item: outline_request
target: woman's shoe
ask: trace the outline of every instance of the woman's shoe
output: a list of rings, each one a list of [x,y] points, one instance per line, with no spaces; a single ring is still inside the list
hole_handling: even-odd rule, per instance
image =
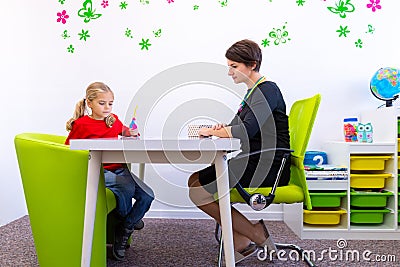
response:
[[[247,247],[239,252],[237,251],[234,252],[235,264],[236,264],[244,260],[252,255],[258,251],[258,246],[255,244],[254,243],[250,243]],[[223,259],[220,259],[221,260],[222,260],[222,266],[226,266],[225,260]],[[215,259],[217,263],[219,259]]]
[[[263,243],[259,244],[256,245],[260,247],[263,249],[267,249],[268,254],[273,250],[274,250],[276,254],[277,250],[277,249],[274,242],[267,229],[263,220],[264,219],[259,220],[259,223],[262,225],[266,239]]]
[[[250,243],[247,247],[239,252],[235,251],[234,255],[235,259],[235,264],[236,264],[251,256],[252,255],[257,252],[258,248],[256,244],[252,243]]]

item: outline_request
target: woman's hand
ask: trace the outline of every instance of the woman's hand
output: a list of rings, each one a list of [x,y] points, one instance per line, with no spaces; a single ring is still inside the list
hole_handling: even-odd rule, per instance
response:
[[[220,123],[215,125],[211,128],[214,130],[219,130],[227,126],[226,124]]]
[[[227,125],[222,123],[214,125],[210,128],[201,128],[199,131],[199,136],[202,137],[207,137],[215,135],[215,136],[222,137],[229,137],[229,135],[227,135],[226,128]]]
[[[203,127],[205,128],[200,128],[199,132],[198,133],[200,137],[207,137],[212,135],[211,130],[213,129],[211,128]]]

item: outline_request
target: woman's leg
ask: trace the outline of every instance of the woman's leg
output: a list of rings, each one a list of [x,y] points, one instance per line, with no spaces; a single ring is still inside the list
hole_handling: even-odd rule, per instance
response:
[[[250,221],[238,211],[232,207],[232,225],[233,229],[235,250],[239,251],[247,247],[251,240],[257,244],[262,244],[266,240],[263,229],[261,224],[258,223],[254,224]],[[217,221],[219,224],[221,223],[220,216],[219,206],[210,193],[203,188],[199,181],[199,177],[198,173],[193,173],[190,177],[188,181],[189,191],[189,196],[195,205]]]

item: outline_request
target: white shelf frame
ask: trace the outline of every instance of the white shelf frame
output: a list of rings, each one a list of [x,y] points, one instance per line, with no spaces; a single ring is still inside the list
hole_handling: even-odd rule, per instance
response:
[[[359,114],[360,122],[364,123],[371,122],[373,126],[373,143],[361,143],[338,141],[330,141],[323,144],[322,150],[327,153],[330,165],[331,164],[348,166],[348,180],[338,181],[307,181],[309,186],[309,190],[342,190],[347,192],[347,196],[343,197],[341,207],[348,212],[341,216],[341,222],[337,225],[311,225],[303,224],[303,204],[297,204],[283,205],[284,219],[285,223],[302,239],[338,239],[343,238],[349,240],[353,239],[366,240],[400,240],[400,227],[398,223],[399,200],[398,193],[398,135],[397,118],[400,114],[395,107],[366,111]],[[373,225],[358,225],[350,224],[350,155],[354,154],[377,155],[390,155],[391,159],[385,161],[385,168],[384,172],[392,174],[392,177],[386,180],[385,189],[395,194],[389,197],[387,207],[391,212],[384,215],[384,220],[383,224]]]

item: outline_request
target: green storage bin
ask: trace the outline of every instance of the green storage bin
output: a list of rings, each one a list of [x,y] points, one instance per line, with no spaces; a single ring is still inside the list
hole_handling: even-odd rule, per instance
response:
[[[350,205],[355,207],[372,208],[381,208],[386,207],[389,196],[395,195],[391,192],[383,190],[382,192],[366,191],[356,191],[352,189],[350,195],[351,195],[350,200]]]
[[[398,119],[398,136],[400,139],[400,116]]]
[[[398,188],[400,188],[400,174],[398,174]],[[400,172],[399,170],[398,172]],[[400,158],[400,157],[399,156],[399,158]]]
[[[353,224],[382,224],[384,220],[384,216],[386,213],[390,213],[390,210],[385,208],[386,209],[351,209],[350,212],[350,222]]]
[[[340,207],[341,205],[341,197],[346,196],[346,192],[344,191],[310,191],[310,195],[311,201],[313,207]]]

